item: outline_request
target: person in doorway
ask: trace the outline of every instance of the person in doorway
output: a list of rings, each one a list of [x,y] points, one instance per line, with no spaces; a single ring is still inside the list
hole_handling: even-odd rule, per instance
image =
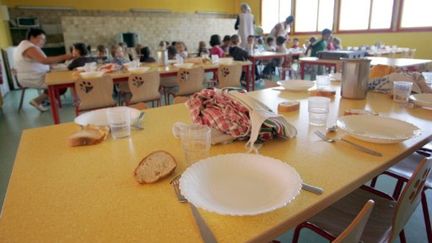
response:
[[[254,27],[254,17],[251,13],[251,10],[249,5],[243,2],[240,6],[241,12],[238,16],[235,25],[235,29],[238,30],[238,34],[240,38],[240,42],[243,48],[246,49],[247,47],[247,40],[248,36],[253,35],[255,34]]]
[[[292,16],[288,16],[285,21],[277,24],[274,26],[270,33],[270,35],[276,38],[279,36],[281,36],[285,38],[285,39],[289,39],[288,34],[289,36],[291,26],[294,21],[294,17]]]
[[[41,104],[49,99],[48,98],[45,81],[45,75],[50,69],[50,65],[68,60],[72,58],[72,54],[67,54],[56,56],[47,57],[42,49],[46,42],[46,34],[42,29],[36,28],[30,28],[27,32],[26,39],[20,42],[14,52],[14,57],[15,67],[17,74],[18,81],[22,87],[45,89],[45,91],[37,97],[30,101],[30,105],[42,112],[49,110]]]

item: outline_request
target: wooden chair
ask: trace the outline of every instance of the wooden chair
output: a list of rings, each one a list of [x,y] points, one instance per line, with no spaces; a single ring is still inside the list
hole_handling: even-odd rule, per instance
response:
[[[156,100],[156,105],[160,107],[160,97],[161,99],[160,90],[160,77],[159,72],[146,72],[146,73],[130,75],[128,81],[128,86],[132,95],[131,99],[126,101],[126,105],[134,104],[141,102],[152,102],[152,106]]]
[[[425,152],[419,149],[419,153],[415,153],[402,160],[402,161],[391,167],[381,175],[386,175],[397,179],[397,183],[394,190],[393,194],[393,198],[399,198],[403,187],[405,183],[407,183],[415,171],[419,161],[423,158],[423,156],[431,157],[431,155],[426,153],[427,149],[432,153],[432,150],[425,148],[426,150]],[[426,193],[427,189],[432,189],[432,172],[426,179],[424,188],[421,193],[421,202],[425,225],[428,242],[432,243],[432,228],[430,216],[428,211],[428,207]],[[379,177],[378,176],[372,180],[371,185],[374,188]]]
[[[203,89],[204,73],[204,69],[201,67],[194,67],[196,68],[185,69],[181,68],[177,74],[177,82],[178,86],[170,89],[165,89],[166,104],[169,104],[169,96],[173,96],[174,98],[178,96],[189,96],[196,92],[197,92]]]
[[[82,111],[91,110],[106,107],[111,107],[116,105],[116,102],[114,101],[112,96],[113,92],[113,79],[105,75],[99,78],[89,79],[78,79],[75,83],[75,89],[77,97],[76,106],[75,110],[77,115]]]
[[[425,184],[427,178],[431,171],[432,160],[423,158],[419,163],[403,191],[399,200],[395,201],[391,196],[367,186],[363,186],[335,203],[305,222],[296,227],[293,238],[293,242],[297,242],[299,237],[300,230],[305,227],[309,228],[324,237],[330,240],[336,240],[336,235],[340,235],[343,231],[350,223],[355,216],[355,214],[368,200],[372,199],[375,203],[375,207],[369,218],[369,222],[367,223],[361,238],[364,242],[393,242],[399,236],[402,243],[406,242],[405,236],[403,228],[420,202],[420,196]]]
[[[231,87],[240,87],[241,85],[240,81],[242,73],[242,65],[238,64],[231,64],[227,65],[225,64],[221,64],[218,69],[218,88]]]

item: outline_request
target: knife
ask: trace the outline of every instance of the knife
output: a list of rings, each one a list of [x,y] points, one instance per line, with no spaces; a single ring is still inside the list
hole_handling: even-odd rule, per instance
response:
[[[302,190],[303,190],[313,193],[317,195],[321,195],[324,191],[322,188],[314,186],[304,183],[302,183]]]
[[[217,241],[215,237],[210,229],[207,225],[197,209],[192,203],[189,203],[193,215],[200,232],[200,234],[202,238],[205,243],[217,243]]]
[[[340,141],[342,141],[351,145],[359,150],[375,156],[381,157],[384,156],[380,153],[375,151],[362,146],[355,143],[349,141],[343,138],[340,138]]]

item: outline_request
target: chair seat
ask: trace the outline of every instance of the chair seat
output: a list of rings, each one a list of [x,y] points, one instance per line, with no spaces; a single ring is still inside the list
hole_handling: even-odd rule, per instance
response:
[[[392,222],[396,204],[394,200],[387,199],[367,190],[375,190],[371,188],[366,189],[360,188],[343,198],[316,215],[307,221],[314,224],[333,235],[337,236],[341,234],[356,216],[357,212],[359,212],[367,201],[371,199],[375,201],[375,205],[368,222],[363,233],[362,240],[367,243],[387,242],[390,235]]]
[[[416,153],[413,153],[413,154],[402,160],[388,169],[386,171],[396,175],[404,178],[407,180],[411,177],[417,166],[419,161],[423,158],[425,157],[421,155]],[[431,189],[432,189],[432,172],[428,177],[425,183],[425,187]]]

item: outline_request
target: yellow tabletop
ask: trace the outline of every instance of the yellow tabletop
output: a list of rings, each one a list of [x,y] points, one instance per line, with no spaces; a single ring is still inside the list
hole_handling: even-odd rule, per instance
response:
[[[379,57],[365,57],[370,60],[371,60],[371,65],[385,65],[402,68],[405,67],[424,65],[432,62],[432,60],[426,59],[403,58],[399,58]],[[320,59],[316,57],[301,57],[303,58],[299,58],[300,62],[306,62],[318,64],[334,64],[339,65],[343,62],[341,60],[331,59]]]
[[[78,77],[78,72],[70,71],[53,71],[45,74],[45,83],[47,86],[51,85],[55,85],[73,83]],[[179,68],[172,65],[165,66],[161,66],[157,64],[146,64],[145,66],[151,67],[149,71],[158,71],[161,75],[168,74],[174,74],[178,72]],[[113,78],[123,78],[127,77],[131,74],[126,71],[116,71],[118,72],[106,73]],[[219,64],[213,64],[209,63],[207,64],[202,64],[198,65],[196,64],[193,66],[202,66],[206,70],[217,69],[219,66]],[[251,65],[251,62],[247,61],[233,61],[232,64],[240,64],[244,66]]]
[[[175,121],[191,122],[188,112],[184,105],[180,104],[147,110],[143,121],[144,130],[134,131],[129,139],[108,140],[98,145],[72,148],[67,145],[65,138],[80,128],[72,123],[26,130],[23,132],[9,184],[0,221],[0,242],[200,242],[201,238],[189,207],[178,202],[169,182],[173,176],[151,185],[139,185],[133,178],[133,170],[144,156],[155,150],[166,150],[173,154],[179,166],[174,174],[179,174],[185,169],[184,158],[179,141],[172,136],[171,127]],[[397,118],[413,123],[422,129],[422,134],[399,144],[384,145],[355,141],[383,153],[384,157],[375,157],[356,150],[342,143],[331,144],[323,142],[312,133],[318,128],[308,125],[307,94],[303,92],[291,92],[269,89],[250,93],[275,110],[278,102],[290,99],[301,100],[299,112],[282,113],[298,130],[297,138],[289,140],[277,140],[266,142],[260,150],[261,154],[283,160],[295,168],[305,182],[322,187],[326,191],[320,196],[303,191],[288,206],[262,215],[242,217],[225,216],[199,210],[219,242],[266,242],[318,212],[378,174],[432,138],[432,111],[418,108],[410,109],[394,103],[387,95],[369,92],[367,100],[352,100],[340,99],[339,95],[331,102],[330,119],[331,123],[348,108],[371,109],[383,115]],[[244,141],[226,145],[212,146],[210,153],[214,155],[224,153],[245,152]]]

